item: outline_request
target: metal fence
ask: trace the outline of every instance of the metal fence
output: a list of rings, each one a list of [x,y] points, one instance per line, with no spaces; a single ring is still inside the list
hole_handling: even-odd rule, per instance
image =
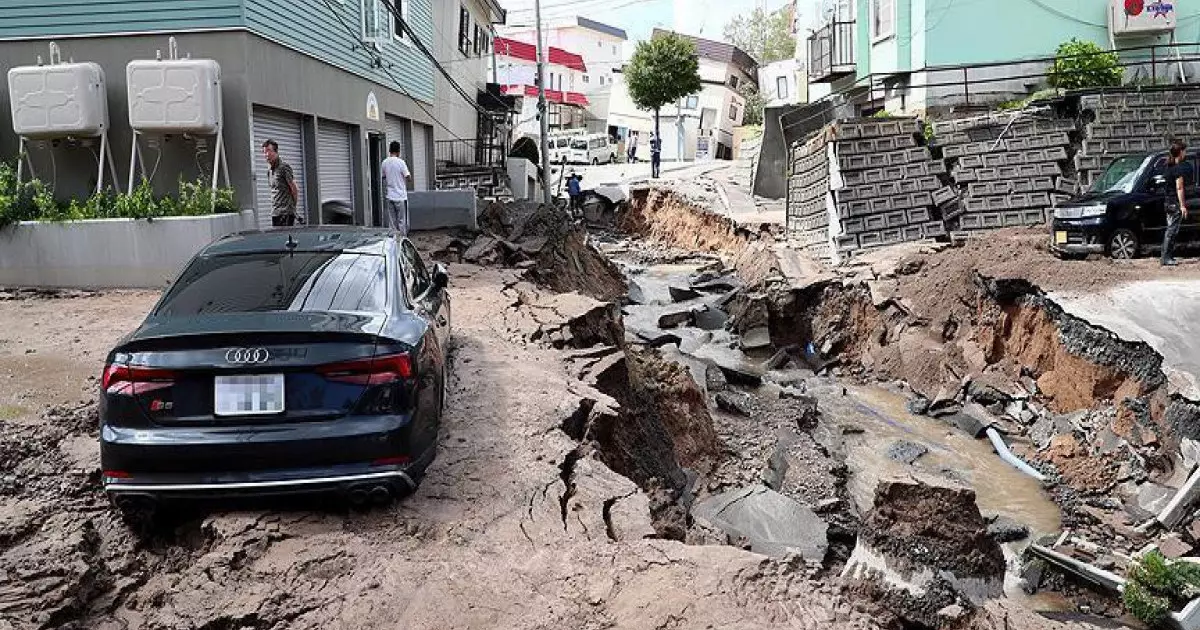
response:
[[[837,76],[855,72],[856,66],[854,43],[855,22],[834,21],[830,23],[808,38],[809,65],[809,78],[813,81],[823,81]]]
[[[497,167],[503,165],[505,156],[505,147],[501,144],[488,141],[474,140],[440,140],[435,143],[435,159],[439,167],[457,168],[472,167]]]

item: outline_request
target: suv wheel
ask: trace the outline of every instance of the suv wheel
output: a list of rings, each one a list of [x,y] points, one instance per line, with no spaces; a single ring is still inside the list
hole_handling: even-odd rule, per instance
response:
[[[1121,259],[1126,260],[1135,258],[1137,256],[1139,244],[1137,236],[1130,230],[1122,228],[1113,232],[1109,239],[1108,248],[1110,255],[1113,259]]]
[[[592,158],[592,165],[594,166],[598,166],[599,164],[599,159],[597,158]]]

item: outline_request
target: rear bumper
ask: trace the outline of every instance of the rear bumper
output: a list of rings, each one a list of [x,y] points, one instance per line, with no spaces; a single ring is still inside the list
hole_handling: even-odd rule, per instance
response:
[[[101,454],[104,490],[111,494],[150,494],[158,497],[175,496],[273,495],[344,490],[363,484],[389,484],[400,490],[414,487],[413,472],[422,470],[433,458],[433,447],[426,453],[415,452],[409,415],[338,419],[324,422],[268,426],[214,427],[161,427],[138,429],[104,426],[101,432]]]

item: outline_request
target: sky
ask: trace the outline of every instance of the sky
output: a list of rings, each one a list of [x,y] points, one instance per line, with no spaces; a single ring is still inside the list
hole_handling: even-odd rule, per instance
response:
[[[626,48],[626,56],[631,55],[636,41],[647,38],[654,28],[665,28],[691,35],[722,41],[725,24],[736,16],[752,11],[755,6],[762,4],[770,11],[789,4],[790,0],[542,0],[543,20],[577,15],[625,29],[631,39]],[[533,0],[500,0],[503,7],[509,11],[508,23],[513,24],[533,24]]]

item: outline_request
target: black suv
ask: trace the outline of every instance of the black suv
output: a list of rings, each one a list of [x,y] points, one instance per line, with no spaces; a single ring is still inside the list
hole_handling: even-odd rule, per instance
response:
[[[1131,259],[1146,251],[1160,250],[1166,222],[1164,209],[1165,183],[1163,173],[1166,167],[1167,155],[1165,151],[1127,155],[1119,158],[1109,166],[1089,190],[1055,209],[1051,230],[1051,249],[1062,258],[1081,258],[1091,254],[1107,254],[1116,259]],[[1181,245],[1193,243],[1200,237],[1200,190],[1196,184],[1196,162],[1189,157],[1185,163],[1192,168],[1192,177],[1188,180],[1187,199],[1189,209],[1196,210],[1182,223],[1177,242]]]

